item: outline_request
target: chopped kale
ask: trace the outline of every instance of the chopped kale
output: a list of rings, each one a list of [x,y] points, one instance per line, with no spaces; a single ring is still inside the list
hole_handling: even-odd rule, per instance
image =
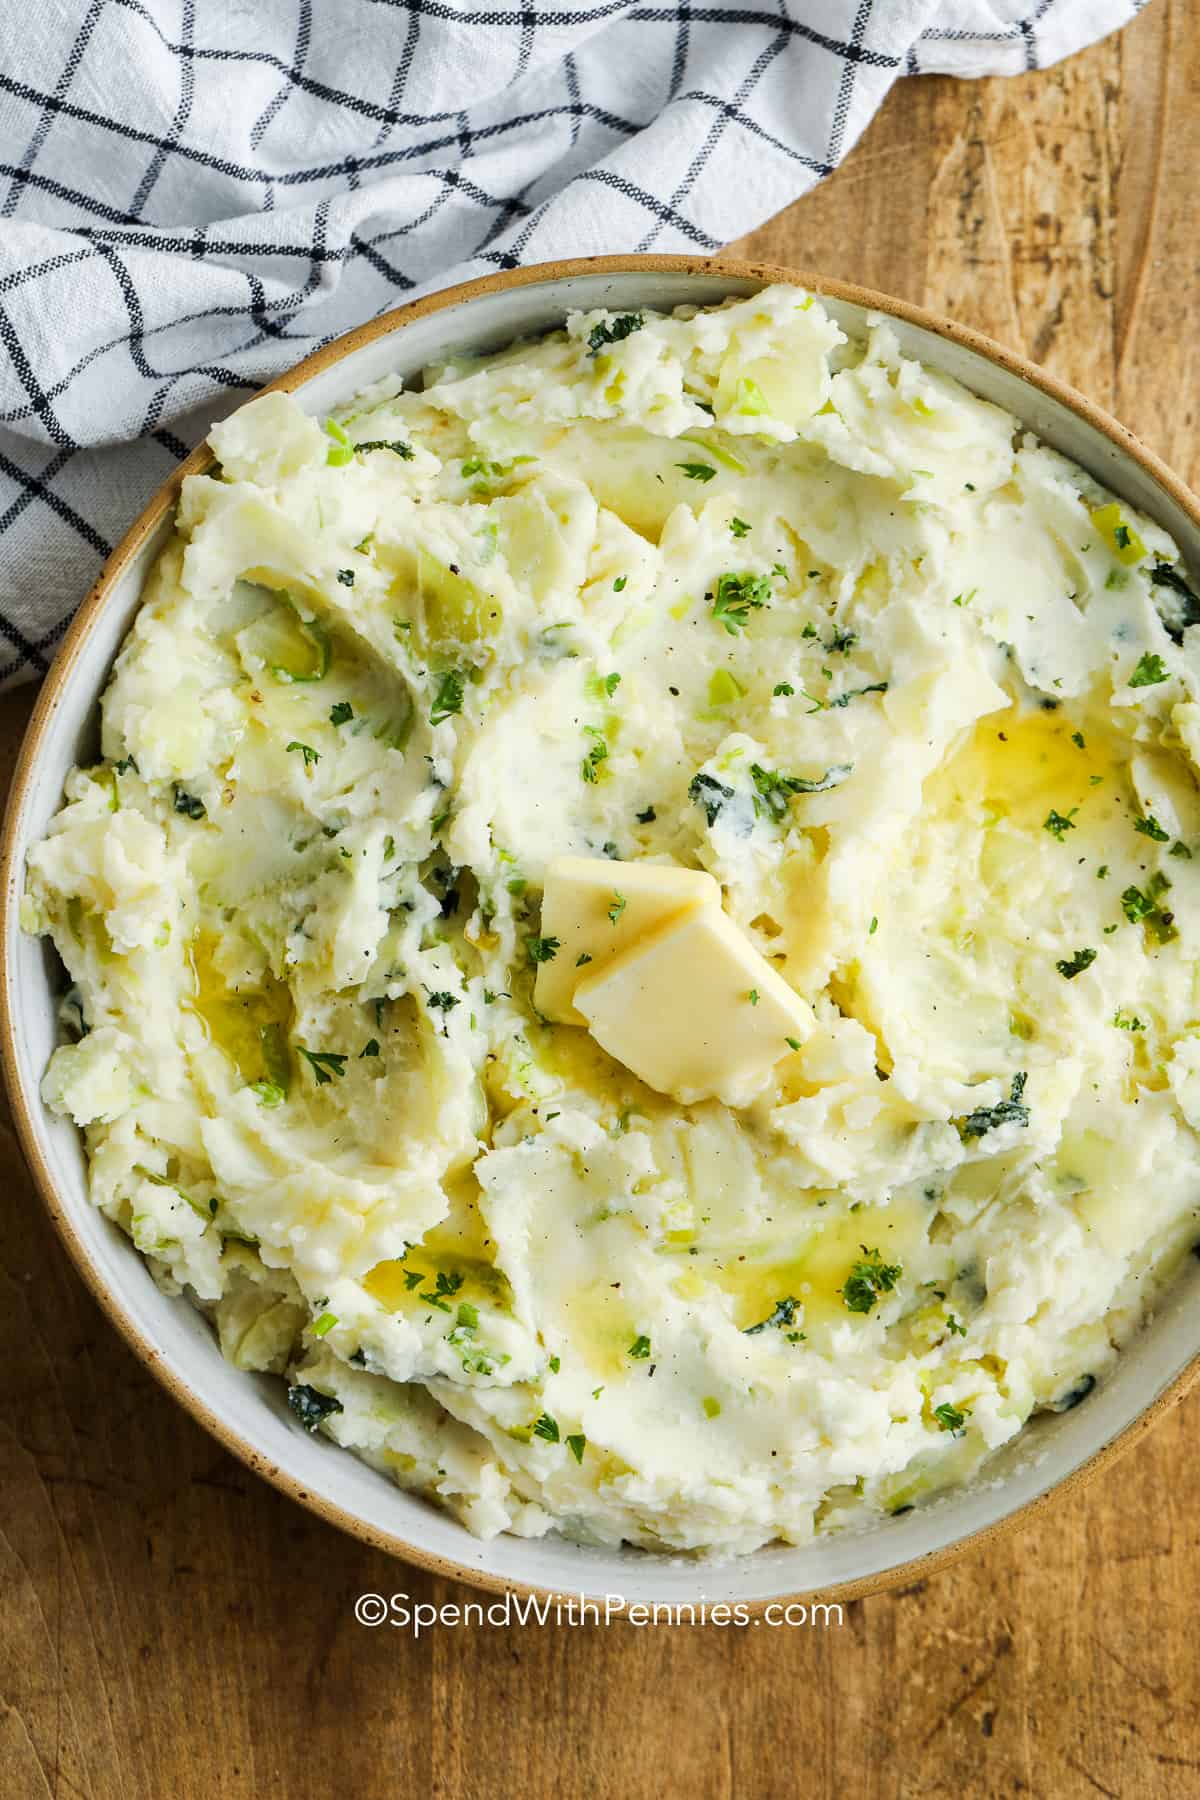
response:
[[[759,815],[765,810],[777,823],[787,815],[789,799],[796,795],[820,793],[838,786],[853,772],[853,764],[831,766],[822,777],[811,780],[768,770],[755,762],[751,767],[751,774],[756,791],[755,810]]]
[[[1096,1377],[1090,1373],[1086,1374],[1051,1405],[1051,1411],[1062,1412],[1072,1410],[1088,1397],[1097,1385]]]
[[[766,1318],[751,1326],[743,1329],[743,1335],[757,1335],[772,1327],[790,1327],[794,1325],[798,1301],[792,1297],[785,1297],[775,1302],[772,1312]]]
[[[965,1140],[976,1139],[1006,1124],[1028,1127],[1030,1120],[1030,1109],[1022,1100],[1027,1080],[1027,1071],[1013,1074],[1009,1097],[991,1107],[974,1109],[959,1125],[960,1136]]]
[[[884,694],[888,691],[889,684],[885,681],[866,685],[860,688],[848,690],[828,700],[827,705],[831,708],[845,708],[853,699],[876,693]]]
[[[689,784],[688,791],[689,798],[703,809],[707,824],[712,827],[725,804],[734,798],[735,790],[704,773],[698,773]]]
[[[173,790],[173,811],[194,820],[206,818],[206,808],[203,801],[189,793],[176,783]]]
[[[365,440],[354,444],[353,448],[356,453],[365,453],[375,451],[389,451],[405,460],[411,460],[414,455],[411,445],[401,440]]]
[[[1150,572],[1151,583],[1169,591],[1175,598],[1168,610],[1159,611],[1165,629],[1174,643],[1181,645],[1185,629],[1200,622],[1200,599],[1177,568],[1159,561]]]
[[[620,342],[644,327],[645,320],[641,313],[619,315],[607,321],[601,321],[592,327],[588,337],[588,357],[593,358],[606,346]]]
[[[288,1388],[287,1396],[288,1405],[300,1424],[311,1434],[315,1434],[321,1424],[328,1416],[345,1411],[342,1402],[334,1396],[322,1393],[309,1384],[299,1383]]]

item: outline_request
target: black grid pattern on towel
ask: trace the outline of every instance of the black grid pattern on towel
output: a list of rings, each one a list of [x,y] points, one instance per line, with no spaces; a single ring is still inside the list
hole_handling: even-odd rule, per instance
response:
[[[966,74],[1034,68],[1127,21],[1143,0],[679,0],[654,5],[618,1],[256,0],[254,7],[208,8],[188,0],[41,0],[35,31],[20,7],[0,8],[0,685],[44,672],[72,612],[124,525],[213,420],[323,341],[423,291],[480,273],[563,256],[634,250],[711,251],[764,219],[837,167],[898,75],[943,69]]]

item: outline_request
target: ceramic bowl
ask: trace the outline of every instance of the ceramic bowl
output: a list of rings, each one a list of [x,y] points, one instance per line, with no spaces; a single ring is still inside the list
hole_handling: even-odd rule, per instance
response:
[[[203,446],[182,465],[124,537],[74,621],[41,691],[15,771],[0,860],[0,1039],[11,1103],[25,1154],[61,1236],[101,1305],[138,1354],[183,1405],[244,1462],[325,1518],[400,1558],[487,1588],[549,1591],[669,1604],[739,1602],[752,1607],[804,1595],[842,1598],[915,1576],[1074,1486],[1132,1444],[1200,1372],[1200,1262],[1190,1259],[1155,1316],[1123,1353],[1113,1373],[1074,1411],[1038,1417],[988,1464],[982,1479],[907,1513],[799,1547],[768,1547],[742,1559],[716,1562],[576,1545],[560,1538],[476,1540],[455,1520],[291,1420],[280,1379],[242,1373],[223,1360],[208,1325],[186,1300],[163,1296],[131,1242],[89,1202],[82,1142],[74,1126],[47,1113],[39,1097],[40,1078],[55,1042],[60,971],[45,944],[19,933],[18,908],[25,854],[58,808],[68,769],[98,754],[98,704],[112,661],[136,611],[144,579],[167,534],[180,483],[210,460]],[[413,374],[432,361],[500,347],[560,325],[571,308],[664,309],[746,295],[770,281],[798,283],[820,292],[834,317],[852,334],[874,313],[891,318],[904,350],[995,402],[1172,533],[1192,568],[1200,568],[1200,505],[1185,486],[1113,419],[1027,362],[956,324],[886,297],[797,272],[729,261],[632,255],[509,271],[429,297],[377,319],[317,352],[276,383],[317,416],[387,373]]]

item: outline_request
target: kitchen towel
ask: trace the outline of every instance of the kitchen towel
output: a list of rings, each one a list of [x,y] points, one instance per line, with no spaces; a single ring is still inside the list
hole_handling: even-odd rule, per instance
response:
[[[661,0],[176,0],[12,0],[0,9],[0,685],[43,673],[72,612],[127,523],[211,422],[326,339],[426,291],[479,274],[558,257],[633,251],[709,253],[763,221],[835,169],[899,76],[1009,74],[1050,64],[1131,19],[1144,0]]]

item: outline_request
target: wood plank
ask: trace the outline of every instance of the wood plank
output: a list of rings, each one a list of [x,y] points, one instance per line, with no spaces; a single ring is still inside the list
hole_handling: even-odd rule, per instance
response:
[[[0,1126],[6,1216],[0,1256],[0,1583],[0,1800],[79,1794],[91,1800],[253,1800],[275,1794],[586,1797],[860,1795],[869,1800],[1029,1794],[1060,1800],[1200,1793],[1195,1596],[1200,1589],[1200,1530],[1192,1443],[1200,1423],[1200,1397],[1184,1404],[1114,1473],[1032,1525],[925,1583],[848,1606],[843,1629],[442,1629],[423,1637],[354,1623],[351,1602],[363,1590],[464,1601],[468,1592],[391,1562],[318,1523],[239,1467],[168,1401],[98,1315],[41,1214],[6,1120]],[[1055,70],[1006,82],[902,82],[838,174],[738,247],[752,256],[821,269],[941,308],[1026,350],[1115,410],[1194,480],[1200,274],[1194,195],[1200,156],[1200,24],[1182,0],[1156,0],[1129,30]],[[30,699],[0,700],[0,760],[7,769]]]

